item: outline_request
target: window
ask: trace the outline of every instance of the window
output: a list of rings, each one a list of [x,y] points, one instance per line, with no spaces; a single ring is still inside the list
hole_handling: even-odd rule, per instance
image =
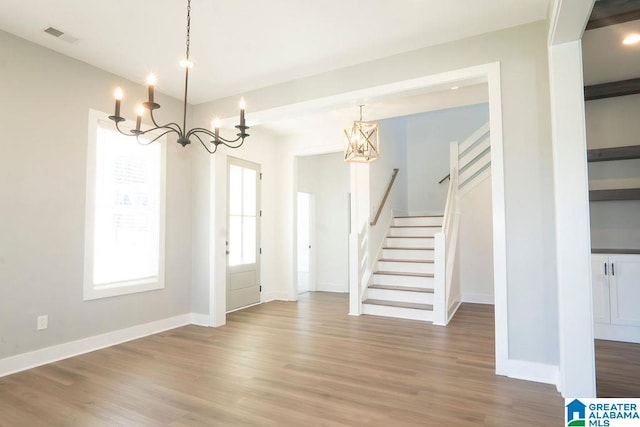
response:
[[[89,116],[89,137],[87,175],[87,197],[86,204],[84,300],[94,299],[164,288],[164,227],[165,159],[166,146],[162,138],[150,145],[139,145],[135,138],[120,135],[105,114],[91,110]]]

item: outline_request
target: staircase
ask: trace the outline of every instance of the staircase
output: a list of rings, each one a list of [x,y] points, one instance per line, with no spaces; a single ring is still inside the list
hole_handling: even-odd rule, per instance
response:
[[[414,217],[395,217],[390,225],[383,247],[370,283],[366,291],[361,313],[367,314],[426,321],[433,321],[434,287],[434,235],[442,230],[443,216],[416,216]]]

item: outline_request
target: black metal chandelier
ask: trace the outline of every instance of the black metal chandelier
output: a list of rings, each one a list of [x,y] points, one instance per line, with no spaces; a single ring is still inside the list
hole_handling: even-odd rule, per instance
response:
[[[120,110],[123,93],[119,87],[115,92],[115,113],[108,118],[115,122],[116,129],[122,134],[128,136],[135,136],[140,144],[147,145],[170,133],[176,133],[178,137],[177,142],[184,147],[191,143],[191,136],[195,137],[210,154],[216,153],[219,144],[232,148],[239,148],[249,134],[245,133],[249,128],[245,123],[245,103],[243,98],[240,102],[240,123],[234,127],[239,130],[235,139],[226,139],[219,135],[220,125],[218,120],[214,120],[213,125],[214,131],[198,127],[187,130],[186,124],[189,70],[193,65],[190,59],[191,0],[187,1],[186,52],[185,59],[180,62],[181,66],[185,68],[185,76],[184,99],[182,126],[175,122],[159,125],[154,116],[154,111],[160,108],[159,104],[154,101],[154,91],[156,80],[154,75],[150,74],[147,80],[148,90],[148,101],[138,105],[137,110],[136,126],[134,130],[124,131],[120,128],[119,124],[127,119],[120,116]],[[149,110],[149,115],[154,127],[141,131],[141,120],[145,109]],[[153,140],[141,142],[140,137],[153,131]],[[209,144],[204,141],[210,138]],[[213,144],[213,149],[209,148]]]

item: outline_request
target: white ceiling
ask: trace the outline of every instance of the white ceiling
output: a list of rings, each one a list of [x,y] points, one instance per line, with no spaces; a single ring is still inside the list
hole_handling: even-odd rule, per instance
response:
[[[192,59],[196,66],[190,74],[190,102],[196,104],[226,96],[241,94],[251,90],[415,49],[547,18],[549,0],[369,0],[243,0],[192,0]],[[186,15],[186,0],[1,0],[0,5],[0,28],[6,31],[142,84],[151,70],[159,77],[158,90],[181,99],[183,88],[183,70],[176,65],[184,55]],[[50,25],[77,39],[74,43],[54,38],[42,31]]]
[[[583,57],[584,81],[586,85],[596,84],[640,77],[640,44],[632,45],[623,45],[622,40],[629,34],[633,33],[640,34],[640,21],[632,21],[624,23],[585,31],[582,41],[583,45]]]

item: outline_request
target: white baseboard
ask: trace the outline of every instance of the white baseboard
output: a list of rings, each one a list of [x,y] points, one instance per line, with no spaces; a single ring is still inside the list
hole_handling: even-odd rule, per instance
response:
[[[559,372],[559,367],[555,365],[551,365],[534,362],[510,359],[508,362],[508,377],[518,379],[548,384],[552,384],[559,388],[559,381],[560,377]]]
[[[485,294],[467,293],[462,293],[462,303],[488,304],[493,305],[494,303],[494,295]]]
[[[191,318],[191,324],[199,326],[210,327],[214,327],[215,325],[215,321],[214,317],[209,315],[197,313],[192,313],[190,314]]]
[[[453,302],[453,304],[448,308],[447,317],[447,323],[452,319],[459,308],[461,306],[462,302],[459,298]]]
[[[594,323],[594,337],[597,339],[617,341],[636,343],[640,343],[640,327],[621,325]]]
[[[297,299],[295,298],[291,298],[289,292],[285,291],[278,291],[274,292],[264,292],[262,293],[261,302],[263,303],[272,301],[276,300],[287,301],[294,301]]]
[[[334,283],[320,282],[319,284],[318,282],[315,291],[330,292],[343,293],[347,293],[348,291],[348,284],[338,284]]]
[[[0,377],[40,366],[115,345],[161,332],[190,324],[192,319],[192,314],[189,313],[168,318],[103,334],[85,338],[1,359],[0,360]]]

